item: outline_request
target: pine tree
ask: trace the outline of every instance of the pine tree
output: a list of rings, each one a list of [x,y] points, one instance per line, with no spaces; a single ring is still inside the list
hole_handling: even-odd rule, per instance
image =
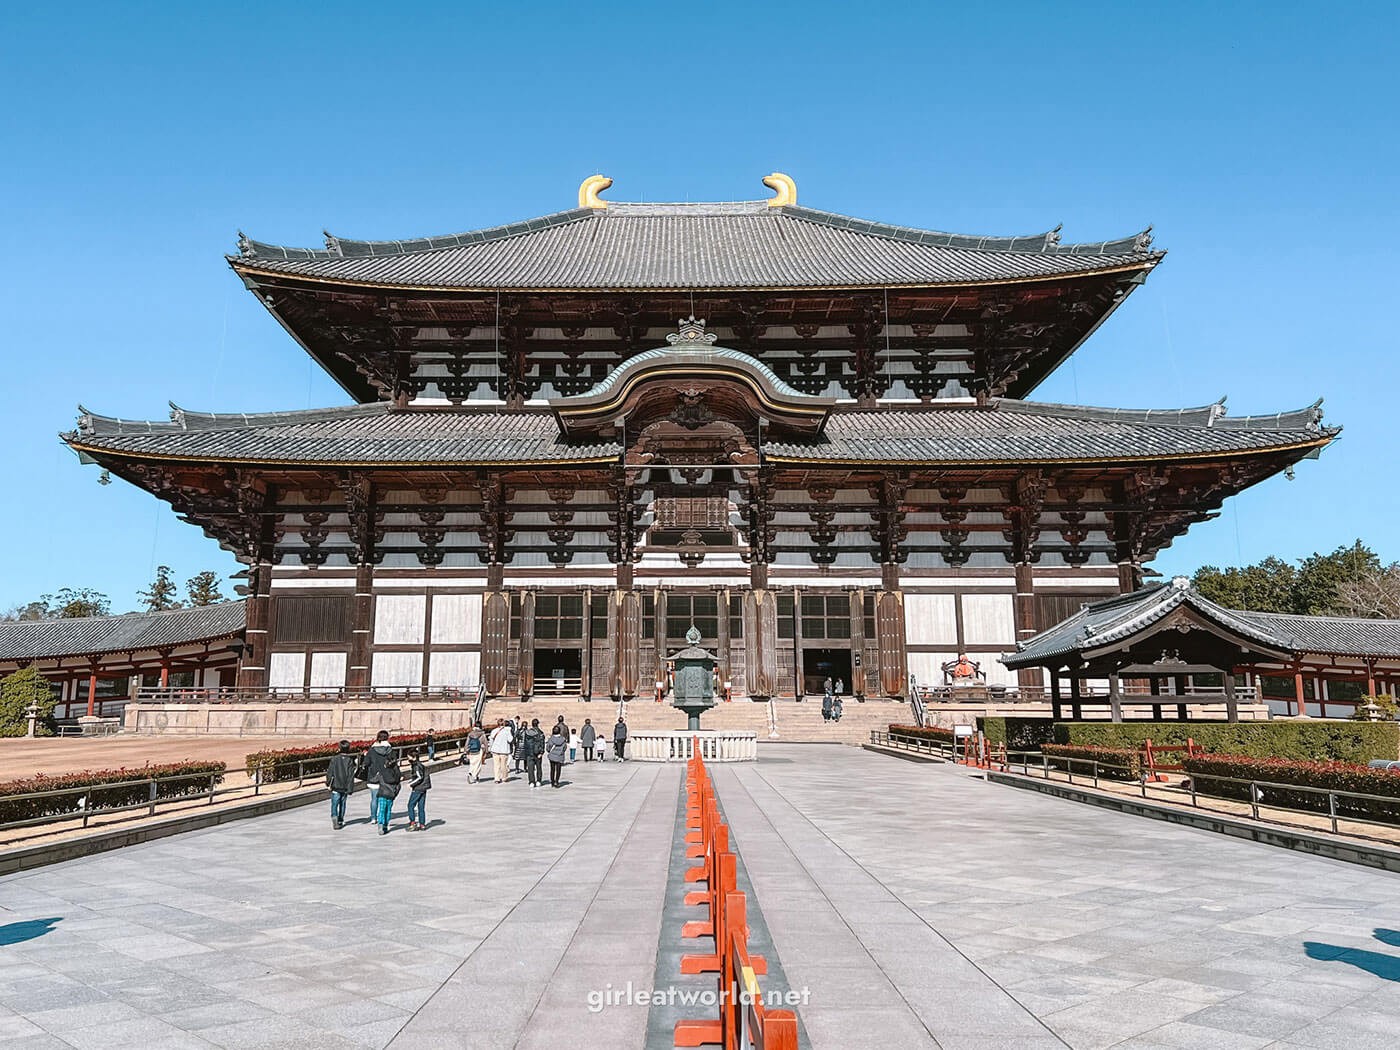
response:
[[[190,578],[186,584],[188,599],[188,605],[192,607],[203,607],[226,600],[220,591],[220,582],[218,574],[211,570],[205,570]]]
[[[65,587],[55,594],[44,594],[39,600],[43,608],[42,618],[76,618],[110,615],[110,600],[106,595],[91,588],[74,589]]]
[[[41,726],[51,718],[56,698],[52,685],[32,666],[16,671],[0,680],[0,736],[22,735],[27,729],[29,707],[36,706]],[[40,735],[47,735],[50,730],[42,727]]]
[[[175,597],[177,590],[170,567],[162,565],[157,567],[155,578],[149,588],[138,592],[138,596],[145,610],[154,612],[181,607]]]

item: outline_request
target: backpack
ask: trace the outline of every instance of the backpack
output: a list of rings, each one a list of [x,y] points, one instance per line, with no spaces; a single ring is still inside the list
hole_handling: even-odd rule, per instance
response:
[[[472,736],[468,740],[468,745],[467,749],[469,754],[476,754],[481,752],[481,741],[479,737]]]

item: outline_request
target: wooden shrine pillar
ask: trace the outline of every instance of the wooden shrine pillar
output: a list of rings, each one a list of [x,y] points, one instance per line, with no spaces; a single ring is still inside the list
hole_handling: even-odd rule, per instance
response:
[[[656,586],[653,590],[654,616],[653,631],[654,660],[655,668],[648,685],[648,692],[654,695],[656,682],[661,682],[664,688],[668,685],[667,664],[667,643],[668,631],[666,618],[668,591]]]
[[[1110,718],[1112,722],[1119,723],[1123,722],[1122,711],[1122,702],[1121,679],[1119,674],[1116,670],[1109,675],[1110,688],[1109,695]]]
[[[1078,673],[1071,669],[1070,687],[1071,711],[1071,718],[1077,721],[1082,719],[1081,693],[1081,682]]]
[[[521,596],[521,625],[517,661],[517,690],[522,699],[533,694],[534,678],[535,620],[535,590],[527,590]]]
[[[908,682],[906,630],[902,592],[899,587],[898,565],[892,562],[882,563],[882,590],[877,599],[876,608],[876,628],[881,690],[884,696],[902,699],[907,695]]]
[[[763,588],[752,588],[743,596],[743,622],[746,665],[745,669],[746,691],[751,698],[769,699],[776,694],[777,676],[777,596],[773,591]]]
[[[794,699],[799,702],[803,700],[805,692],[805,672],[803,656],[802,611],[801,607],[802,597],[801,588],[795,586],[792,590],[793,597]]]
[[[237,683],[240,688],[251,690],[267,690],[268,680],[271,604],[271,587],[272,567],[269,561],[259,561],[253,565],[250,574],[250,591],[245,603],[245,615],[246,619],[244,656],[240,664]]]
[[[1296,711],[1297,717],[1307,717],[1305,698],[1304,680],[1301,665],[1296,665],[1294,679]]]
[[[96,665],[94,664],[90,671],[87,684],[87,704],[86,713],[88,717],[94,717],[96,714],[96,694],[97,682]]]
[[[850,593],[850,613],[851,625],[850,629],[852,662],[852,678],[851,685],[852,695],[858,699],[863,699],[866,689],[866,677],[863,661],[865,645],[864,590],[857,590]]]
[[[724,588],[718,592],[717,599],[718,608],[716,660],[722,690],[725,682],[731,681],[731,661],[730,650],[731,646],[729,609],[730,605],[730,589]]]
[[[373,591],[374,569],[373,563],[366,560],[357,564],[352,604],[351,643],[345,687],[351,695],[367,692],[371,685],[372,626],[374,609],[374,595]]]
[[[1052,721],[1058,722],[1063,720],[1063,712],[1060,677],[1058,668],[1049,668],[1051,696]]]
[[[641,606],[641,596],[634,590],[617,589],[611,593],[609,617],[609,641],[613,657],[613,665],[608,692],[615,698],[636,697],[640,682]]]
[[[483,598],[481,643],[482,647],[480,673],[487,695],[494,698],[504,694],[507,686],[510,621],[510,597],[500,588],[498,576],[496,587],[485,592]],[[490,587],[490,574],[488,570],[488,587]]]
[[[1036,614],[1033,566],[1027,562],[1019,562],[1014,566],[1015,592],[1013,600],[1013,615],[1017,643],[1023,642],[1037,633],[1039,629]],[[1017,673],[1018,685],[1022,688],[1043,688],[1043,669],[1037,667],[1021,668]]]
[[[1131,593],[1141,588],[1141,569],[1135,562],[1128,560],[1119,562],[1117,566],[1119,590],[1121,594]]]
[[[580,696],[585,699],[590,699],[592,694],[592,638],[593,634],[592,615],[592,589],[585,587],[583,593],[583,607],[581,631],[583,640],[583,646],[581,654],[581,669]]]
[[[163,689],[168,688],[169,684],[170,668],[170,650],[165,650],[160,653],[159,687]]]
[[[1238,705],[1235,691],[1236,681],[1235,675],[1232,669],[1223,674],[1223,680],[1227,722],[1234,723],[1239,721]]]
[[[1371,659],[1365,660],[1366,672],[1367,695],[1373,697],[1377,695],[1376,691],[1375,672],[1375,661]]]

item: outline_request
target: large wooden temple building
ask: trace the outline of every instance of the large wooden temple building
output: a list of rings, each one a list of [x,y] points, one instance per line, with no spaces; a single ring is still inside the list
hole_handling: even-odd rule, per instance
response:
[[[800,205],[792,179],[769,176],[770,199],[710,204],[626,204],[603,199],[610,180],[595,175],[581,186],[577,208],[507,225],[415,240],[372,242],[327,235],[324,248],[287,248],[241,237],[230,267],[299,345],[345,389],[353,404],[310,411],[214,414],[173,407],[169,421],[132,422],[86,411],[66,441],[85,459],[159,496],[248,566],[247,632],[237,683],[250,692],[486,689],[492,695],[648,696],[693,623],[737,698],[816,693],[827,676],[868,697],[901,697],[961,652],[980,662],[994,685],[1039,687],[1042,669],[1005,670],[995,658],[1093,600],[1136,588],[1151,557],[1233,495],[1314,455],[1335,437],[1316,407],[1259,417],[1229,417],[1222,403],[1187,409],[1092,408],[1032,401],[1036,387],[1102,325],[1163,259],[1147,232],[1096,243],[1062,243],[1059,231],[1005,238],[949,234],[846,217]]]

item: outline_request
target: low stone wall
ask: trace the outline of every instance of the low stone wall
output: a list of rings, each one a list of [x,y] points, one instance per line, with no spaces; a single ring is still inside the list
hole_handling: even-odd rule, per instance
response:
[[[1034,718],[1052,718],[1052,705],[1048,702],[1028,701],[1024,702],[930,702],[925,705],[925,725],[950,729],[959,724],[975,724],[978,717]],[[1224,721],[1226,716],[1224,704],[1215,700],[1207,701],[1194,698],[1187,702],[1188,719],[1194,721]],[[1268,721],[1270,717],[1268,705],[1239,703],[1238,716],[1241,721]],[[1110,707],[1101,697],[1083,701],[1083,714],[1095,721],[1108,721]],[[1153,721],[1150,709],[1133,706],[1124,710],[1124,721]],[[1162,697],[1163,712],[1174,719],[1176,708],[1175,697]],[[1066,699],[1062,711],[1068,716],[1070,703]],[[1135,696],[1134,701],[1143,699]]]
[[[657,762],[686,761],[694,756],[697,743],[702,758],[708,762],[754,761],[757,756],[757,734],[752,732],[703,730],[699,731],[657,732],[646,731],[629,733],[627,755],[631,760]]]
[[[381,729],[399,732],[454,729],[467,725],[472,717],[472,703],[433,702],[257,703],[214,704],[127,704],[124,714],[125,732],[152,735],[203,735],[268,737],[286,736],[340,738],[360,738],[373,735]]]

